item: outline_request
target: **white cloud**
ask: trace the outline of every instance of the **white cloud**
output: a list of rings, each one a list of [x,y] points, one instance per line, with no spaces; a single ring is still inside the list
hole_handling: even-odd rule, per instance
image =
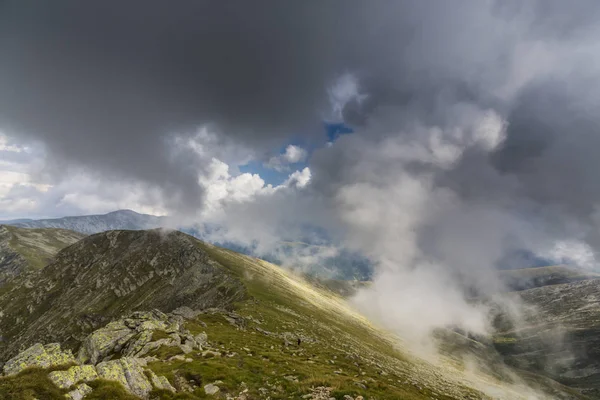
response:
[[[360,103],[366,99],[368,95],[360,93],[360,88],[358,80],[354,74],[347,73],[340,76],[328,90],[329,99],[332,109],[332,114],[331,119],[338,121],[343,121],[343,109],[349,102],[354,101]]]
[[[311,177],[311,173],[309,167],[305,167],[301,172],[300,170],[296,171],[289,175],[288,179],[284,182],[283,186],[290,186],[294,187],[301,188],[305,187],[310,181]]]
[[[562,240],[554,243],[553,247],[547,252],[546,256],[558,263],[572,265],[588,269],[593,269],[598,266],[593,249],[587,244],[583,242],[575,240]]]
[[[308,155],[306,150],[298,146],[292,145],[288,145],[285,150],[283,154],[271,157],[265,165],[266,167],[274,169],[281,172],[284,171],[289,171],[289,164],[294,164],[302,162],[306,160]]]

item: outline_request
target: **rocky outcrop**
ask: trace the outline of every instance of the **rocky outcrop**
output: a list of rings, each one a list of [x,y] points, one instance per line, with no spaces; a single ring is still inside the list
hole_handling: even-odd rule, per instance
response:
[[[101,361],[111,359],[116,353],[120,356],[139,358],[143,357],[163,346],[180,348],[183,353],[188,353],[195,349],[201,350],[207,339],[206,334],[191,335],[188,331],[183,328],[183,317],[177,315],[167,314],[155,310],[151,312],[135,312],[128,317],[114,321],[90,334],[83,342],[77,356],[78,362],[95,364]],[[161,338],[155,339],[157,332]]]
[[[62,351],[59,344],[42,345],[37,344],[22,352],[5,364],[4,369],[5,375],[14,375],[29,367],[51,368],[63,365],[71,367],[50,372],[48,377],[58,388],[67,389],[79,385],[66,396],[72,399],[81,399],[92,390],[85,382],[103,379],[119,382],[132,394],[145,399],[153,388],[175,392],[176,390],[164,376],[159,376],[147,368],[147,360],[158,360],[153,357],[144,357],[163,346],[174,347],[187,354],[193,351],[201,352],[208,343],[207,336],[204,332],[194,335],[184,328],[184,319],[181,315],[166,314],[156,310],[148,312],[135,312],[124,318],[114,321],[90,334],[83,342],[76,359],[69,350]]]
[[[75,363],[75,359],[70,350],[61,350],[60,345],[55,343],[44,345],[38,343],[19,354],[6,362],[3,368],[4,375],[14,375],[30,367],[48,368]]]

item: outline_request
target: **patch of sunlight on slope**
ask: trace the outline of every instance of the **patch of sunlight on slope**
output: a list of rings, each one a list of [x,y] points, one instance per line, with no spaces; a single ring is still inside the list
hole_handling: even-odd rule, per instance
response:
[[[482,373],[467,360],[461,365],[451,359],[441,356],[433,363],[410,351],[406,342],[396,335],[373,324],[367,317],[356,310],[340,296],[327,290],[313,286],[303,278],[290,271],[265,261],[236,253],[232,251],[204,244],[205,249],[218,261],[242,277],[248,284],[250,293],[254,296],[288,304],[294,304],[317,312],[313,315],[323,319],[328,325],[342,327],[342,332],[334,332],[344,336],[344,341],[351,343],[365,357],[375,359],[381,365],[404,377],[407,384],[423,384],[441,391],[446,395],[458,398],[513,400],[540,400],[550,398],[545,394],[540,394],[528,386],[512,372],[512,384]]]

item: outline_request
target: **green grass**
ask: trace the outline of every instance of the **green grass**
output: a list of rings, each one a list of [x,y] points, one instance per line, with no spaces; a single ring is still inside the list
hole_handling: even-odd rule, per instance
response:
[[[94,390],[84,398],[87,400],[139,400],[139,398],[128,393],[124,387],[120,383],[101,379],[99,379],[88,383],[89,386]]]
[[[267,270],[261,271],[250,258],[225,250],[202,245],[209,255],[244,281],[251,298],[235,304],[235,311],[246,319],[246,330],[239,330],[219,314],[200,314],[198,322],[188,321],[186,327],[194,334],[206,331],[211,346],[221,350],[221,357],[203,357],[196,352],[185,355],[193,361],[154,362],[148,365],[156,374],[166,376],[174,386],[178,377],[195,377],[197,387],[191,395],[195,398],[204,398],[203,385],[217,381],[223,381],[218,385],[225,394],[236,395],[247,386],[249,398],[262,397],[259,388],[268,388],[271,399],[297,398],[309,393],[312,387],[325,386],[333,388],[332,396],[341,399],[346,395],[383,399],[425,399],[435,395],[439,400],[452,398],[432,391],[424,385],[408,385],[409,374],[398,367],[411,363],[395,348],[395,344],[376,334],[374,328],[358,320],[342,315],[327,307],[311,303],[279,278],[270,277]],[[262,334],[258,329],[274,333],[292,332],[288,346],[280,336]],[[320,295],[340,301],[340,297],[321,289]],[[297,335],[304,339],[299,347],[296,342]],[[464,393],[476,393],[464,387]]]
[[[67,391],[60,389],[54,385],[47,375],[51,370],[38,368],[29,368],[16,375],[8,377],[0,377],[0,399],[7,400],[29,400],[36,398],[40,400],[55,399],[64,399],[64,395]]]
[[[151,341],[157,341],[163,339],[169,339],[171,338],[167,332],[160,330],[155,330],[154,332],[153,330]]]

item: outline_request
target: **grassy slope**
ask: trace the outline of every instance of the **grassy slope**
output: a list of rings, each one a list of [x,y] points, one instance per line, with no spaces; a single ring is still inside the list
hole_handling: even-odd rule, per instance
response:
[[[480,397],[475,391],[443,379],[425,366],[418,366],[395,349],[395,343],[369,324],[364,318],[350,309],[341,298],[330,292],[316,288],[268,263],[225,250],[203,245],[211,257],[246,281],[252,300],[237,304],[236,312],[248,320],[245,330],[239,330],[219,315],[202,315],[198,318],[208,327],[191,322],[187,326],[193,333],[205,331],[211,341],[222,347],[224,357],[204,358],[192,355],[194,362],[155,363],[151,365],[156,373],[165,375],[173,381],[176,373],[200,378],[203,384],[219,380],[224,382],[218,386],[231,393],[237,393],[243,381],[248,387],[250,396],[260,397],[260,388],[275,388],[270,398],[297,398],[309,392],[312,386],[327,386],[333,388],[332,396],[342,399],[344,394],[360,395],[382,399],[428,399],[432,397],[442,399]],[[281,336],[267,335],[260,331],[282,334],[289,331],[292,345],[286,346]],[[198,388],[194,398],[203,398],[202,389]],[[295,342],[297,337],[303,338],[300,347]]]
[[[3,225],[0,228],[7,231],[9,236],[8,245],[13,251],[23,256],[27,261],[29,266],[34,269],[40,269],[49,263],[50,260],[62,249],[76,242],[87,235],[67,230],[51,228],[41,229],[34,229],[20,228],[12,226]]]

